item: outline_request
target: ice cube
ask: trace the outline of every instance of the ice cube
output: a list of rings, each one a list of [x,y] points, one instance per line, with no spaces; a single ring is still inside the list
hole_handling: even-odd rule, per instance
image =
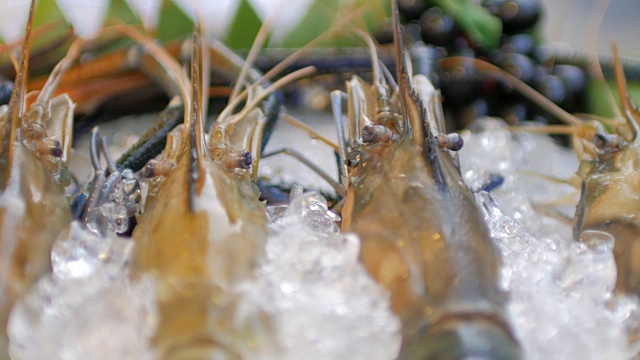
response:
[[[328,212],[325,200],[316,192],[296,193],[282,218],[270,226],[270,233],[266,247],[266,262],[260,267],[257,280],[248,290],[248,301],[264,308],[272,317],[275,332],[282,349],[278,354],[260,354],[258,358],[298,359],[310,357],[314,359],[393,359],[397,356],[400,345],[400,323],[390,309],[389,294],[371,279],[358,261],[359,239],[354,234],[339,235],[333,218]]]
[[[53,245],[51,258],[54,275],[62,279],[87,277],[103,267],[112,269],[117,272],[122,271],[128,258],[132,244],[131,240],[118,237],[114,235],[102,236],[90,230],[82,223],[75,221],[70,225],[70,230],[59,237]]]
[[[504,213],[487,193],[479,193],[477,198],[485,213],[491,234],[503,257],[502,285],[510,294],[508,312],[515,332],[522,345],[526,359],[565,359],[569,358],[592,359],[625,359],[628,349],[624,322],[615,318],[610,302],[615,281],[615,264],[610,246],[604,245],[589,247],[582,243],[550,238],[535,238],[521,225]]]
[[[155,310],[150,300],[154,290],[150,282],[131,283],[123,277],[115,277],[111,274],[99,271],[85,277],[60,279],[54,276],[43,278],[14,308],[9,319],[8,330],[10,342],[9,351],[13,359],[150,359],[154,358],[149,346],[154,326]]]

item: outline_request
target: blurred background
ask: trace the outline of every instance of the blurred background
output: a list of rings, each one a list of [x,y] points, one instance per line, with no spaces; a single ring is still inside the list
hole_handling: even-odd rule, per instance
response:
[[[544,7],[544,13],[542,21],[542,27],[545,39],[549,42],[561,42],[569,44],[576,49],[587,50],[593,49],[595,32],[593,28],[601,16],[602,25],[595,41],[598,51],[604,53],[610,53],[612,40],[618,41],[620,53],[629,56],[640,57],[640,43],[638,39],[640,32],[640,0],[541,0]]]
[[[307,0],[285,1],[286,6],[278,5],[279,0],[107,0],[38,0],[36,15],[36,26],[62,17],[63,12],[80,34],[91,34],[104,23],[112,23],[116,20],[127,22],[143,22],[149,28],[157,28],[157,36],[162,40],[167,40],[189,32],[191,28],[190,18],[196,12],[205,18],[216,18],[209,25],[211,32],[231,46],[239,48],[248,47],[260,24],[270,9],[277,8],[278,14],[274,23],[275,33],[272,37],[272,44],[279,46],[299,46],[315,36],[338,13],[349,11],[366,4],[371,8],[365,17],[372,28],[388,15],[389,0]],[[541,32],[545,41],[567,43],[578,49],[592,49],[595,42],[599,51],[609,53],[610,41],[615,38],[621,45],[621,53],[630,56],[640,56],[640,41],[635,40],[640,32],[640,0],[539,0],[542,5]],[[29,0],[0,0],[0,38],[10,42],[20,37],[24,29]],[[602,26],[594,43],[594,26],[602,19]],[[488,1],[472,0],[450,0],[454,2],[482,3]],[[400,0],[400,3],[431,2],[427,0]]]

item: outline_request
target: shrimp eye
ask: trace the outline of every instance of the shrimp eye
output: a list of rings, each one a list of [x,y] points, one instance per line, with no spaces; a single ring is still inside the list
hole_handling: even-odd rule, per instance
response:
[[[603,133],[598,133],[594,134],[593,142],[596,147],[601,150],[607,150],[605,149],[613,150],[618,149],[624,145],[625,143],[620,136]]]
[[[141,176],[145,178],[150,178],[158,176],[166,176],[177,166],[172,160],[162,159],[164,160],[150,160],[144,167],[141,172]]]
[[[448,149],[452,151],[457,151],[461,150],[464,144],[464,140],[459,134],[455,133],[449,134],[440,134],[436,136],[438,142],[441,149]]]
[[[53,139],[45,139],[38,141],[36,145],[36,149],[41,155],[46,156],[52,156],[57,158],[61,157],[63,152],[60,141]]]
[[[345,162],[348,167],[354,167],[358,165],[360,161],[361,157],[360,152],[358,151],[353,151],[348,154],[346,159]]]
[[[251,167],[252,163],[252,157],[250,152],[246,151],[241,151],[237,156],[237,163],[239,168],[244,169],[248,169]]]
[[[363,127],[361,135],[363,142],[368,144],[375,143],[390,143],[394,138],[393,133],[387,128],[381,125],[374,125],[370,124]]]

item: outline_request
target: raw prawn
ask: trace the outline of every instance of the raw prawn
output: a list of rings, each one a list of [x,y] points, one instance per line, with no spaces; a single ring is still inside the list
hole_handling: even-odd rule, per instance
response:
[[[439,95],[425,76],[415,76],[411,82],[404,64],[404,54],[396,10],[393,10],[398,86],[392,93],[379,76],[374,78],[374,84],[370,87],[357,77],[348,83],[350,142],[345,151],[348,179],[347,197],[342,214],[344,231],[354,231],[362,240],[360,259],[373,278],[390,291],[393,309],[403,323],[403,346],[399,359],[462,359],[473,358],[520,359],[519,346],[505,318],[506,295],[498,287],[500,257],[489,235],[487,227],[471,193],[462,180],[456,157],[450,150],[461,146],[458,136],[441,134],[441,115]],[[338,105],[341,94],[334,94],[334,107]],[[338,114],[338,128],[342,130],[342,123]],[[423,98],[413,89],[412,81]],[[334,113],[341,114],[339,105]]]

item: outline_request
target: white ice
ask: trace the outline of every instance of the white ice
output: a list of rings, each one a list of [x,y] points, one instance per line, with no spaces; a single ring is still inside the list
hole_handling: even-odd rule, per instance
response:
[[[615,282],[615,265],[611,250],[613,241],[605,235],[594,233],[584,242],[573,242],[571,226],[557,219],[571,216],[579,193],[570,186],[542,178],[539,173],[567,179],[574,174],[579,163],[570,151],[557,145],[547,135],[512,135],[500,121],[485,119],[471,126],[476,131],[463,133],[466,143],[460,154],[464,179],[473,188],[480,189],[492,175],[504,176],[504,183],[489,194],[479,193],[477,198],[488,222],[491,233],[503,257],[500,286],[509,292],[508,312],[514,331],[522,346],[526,359],[626,359],[637,350],[627,345],[627,330],[638,332],[640,315],[637,298],[615,296],[612,292]],[[261,359],[329,359],[344,358],[367,359],[394,359],[400,346],[400,324],[389,308],[389,295],[374,282],[358,262],[359,240],[355,235],[340,234],[323,198],[316,192],[304,193],[295,187],[291,206],[268,210],[272,221],[266,245],[266,259],[260,266],[252,283],[243,285],[245,311],[263,310],[270,315],[279,350],[262,352],[251,357]],[[149,282],[131,283],[125,275],[125,267],[130,241],[113,237],[99,237],[75,222],[68,233],[55,243],[52,259],[54,273],[41,281],[27,297],[16,306],[9,325],[12,355],[24,359],[59,358],[153,358],[148,346],[154,327],[153,285]],[[557,205],[561,208],[557,214],[552,211]],[[302,170],[297,176],[309,175]]]
[[[484,209],[491,233],[503,257],[501,286],[510,292],[508,310],[514,330],[522,345],[526,359],[628,359],[630,352],[627,342],[626,328],[637,326],[639,317],[637,299],[627,297],[616,298],[612,292],[615,284],[616,270],[612,251],[613,239],[607,234],[594,232],[586,242],[574,242],[570,225],[544,215],[545,211],[534,210],[534,204],[539,208],[550,200],[561,199],[568,204],[560,212],[572,217],[578,193],[570,187],[526,172],[530,171],[565,179],[573,175],[577,168],[577,160],[570,151],[557,145],[546,135],[512,135],[501,121],[493,119],[481,119],[471,126],[476,132],[465,132],[465,146],[460,153],[464,177],[471,188],[479,188],[491,173],[504,176],[504,184],[489,195],[483,192],[477,195],[478,204]],[[573,192],[576,196],[565,197]]]
[[[340,235],[335,222],[337,217],[328,211],[326,200],[317,193],[294,190],[294,199],[278,220],[271,224],[266,249],[266,260],[259,268],[252,283],[238,285],[246,295],[239,315],[263,311],[270,315],[278,350],[257,348],[258,353],[251,353],[251,359],[298,359],[309,357],[316,359],[352,358],[357,359],[394,359],[400,347],[400,324],[389,308],[389,295],[372,280],[358,262],[359,240],[355,235]],[[17,359],[123,359],[154,359],[154,354],[149,345],[157,319],[154,299],[154,282],[150,278],[134,283],[127,277],[126,266],[132,240],[100,235],[75,221],[67,232],[55,242],[52,257],[53,274],[42,279],[15,307],[9,323],[10,353]]]
[[[281,218],[271,225],[266,251],[267,259],[259,271],[257,285],[252,291],[256,303],[261,304],[271,316],[282,351],[275,359],[395,359],[400,345],[399,320],[391,313],[388,293],[376,284],[358,262],[359,240],[355,235],[340,235],[332,216],[328,214],[325,200],[315,191],[296,196]]]
[[[68,233],[63,235],[56,241],[52,254],[53,273],[41,279],[27,295],[15,305],[8,323],[11,356],[15,359],[152,359],[148,345],[153,329],[155,309],[150,299],[154,286],[149,281],[131,282],[126,275],[124,269],[132,241],[113,236],[101,237],[90,231],[81,224],[74,221]]]

